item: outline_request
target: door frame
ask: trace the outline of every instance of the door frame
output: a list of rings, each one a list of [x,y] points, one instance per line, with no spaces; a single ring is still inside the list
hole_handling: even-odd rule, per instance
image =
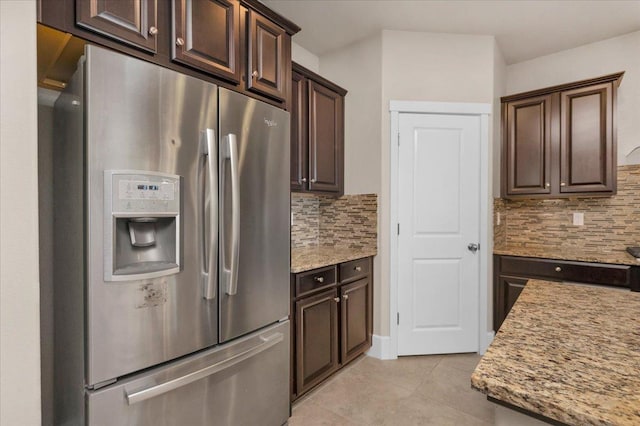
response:
[[[390,237],[389,318],[389,326],[390,334],[388,351],[384,351],[387,359],[395,359],[398,355],[398,327],[397,323],[398,303],[398,237],[397,228],[398,224],[399,140],[399,121],[401,113],[436,114],[478,116],[480,120],[480,220],[479,281],[478,353],[484,354],[492,339],[493,333],[489,328],[489,284],[491,280],[491,266],[490,262],[493,243],[490,233],[492,229],[492,217],[489,210],[493,206],[489,202],[491,197],[489,159],[490,149],[489,126],[489,118],[492,111],[492,105],[488,103],[460,103],[417,101],[401,101],[391,100],[389,109],[391,118],[390,129],[390,224],[389,233]]]

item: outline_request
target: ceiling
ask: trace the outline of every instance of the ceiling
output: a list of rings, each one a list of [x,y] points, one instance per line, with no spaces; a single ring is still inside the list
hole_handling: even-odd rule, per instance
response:
[[[268,6],[302,27],[302,31],[293,37],[296,43],[319,56],[377,33],[384,29],[395,30],[482,35],[494,35],[507,63],[511,64],[597,41],[640,30],[640,0],[613,1],[505,1],[467,1],[341,0],[261,0]]]

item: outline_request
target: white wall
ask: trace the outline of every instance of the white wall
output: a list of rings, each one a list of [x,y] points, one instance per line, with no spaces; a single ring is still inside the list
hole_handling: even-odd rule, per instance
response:
[[[292,41],[292,60],[297,63],[314,72],[319,73],[320,64],[319,63],[319,58],[315,55],[296,43]]]
[[[40,424],[40,362],[38,254],[37,145],[36,41],[36,0],[1,0],[0,5],[0,251],[0,425],[36,426]]]
[[[345,100],[345,161],[344,174],[345,194],[380,193],[381,177],[379,168],[381,151],[379,147],[381,142],[380,127],[382,104],[381,92],[382,76],[382,38],[380,34],[320,57],[320,74],[348,90]],[[374,301],[381,298],[380,287],[382,280],[380,273],[380,256],[375,256],[374,261]],[[377,301],[374,305],[374,333],[378,334],[381,326],[381,306]],[[380,221],[380,207],[378,213],[378,224]]]
[[[500,98],[506,94],[506,82],[507,66],[501,51],[496,43],[494,46],[494,68],[493,91],[493,109],[492,132],[492,138],[493,142],[491,156],[491,166],[490,170],[493,170],[493,182],[492,187],[493,197],[500,197],[500,175],[501,153],[501,105]]]
[[[507,94],[511,94],[599,76],[621,71],[625,71],[618,93],[617,135],[618,147],[618,164],[640,164],[640,149],[628,157],[625,156],[634,148],[640,145],[640,31],[609,39],[507,66],[506,84]]]

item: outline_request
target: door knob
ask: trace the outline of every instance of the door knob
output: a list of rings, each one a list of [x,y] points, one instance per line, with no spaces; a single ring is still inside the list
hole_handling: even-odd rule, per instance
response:
[[[317,180],[313,178],[309,181],[312,183],[315,183],[316,181]]]
[[[317,276],[319,277],[314,277],[314,280],[319,283],[323,283],[324,282],[324,278],[321,276]]]
[[[303,178],[300,180],[304,183],[308,182],[307,181],[307,178]]]
[[[184,44],[184,40],[182,38],[178,37],[176,40],[176,45],[181,46],[185,45]]]
[[[154,26],[151,26],[148,31],[151,36],[152,34],[152,36],[157,34],[158,33],[158,29]]]
[[[259,72],[256,70],[254,70],[251,75],[255,78],[257,78],[259,76]]]
[[[470,243],[467,248],[469,248],[467,249],[473,253],[477,252],[479,249],[479,244],[474,243]]]
[[[349,297],[346,293],[344,296],[343,294],[343,299],[348,300]]]
[[[339,297],[335,297],[333,300],[337,303],[338,302],[340,302],[340,298]]]
[[[556,266],[555,269],[556,272],[561,272],[562,270],[563,269],[559,266]]]

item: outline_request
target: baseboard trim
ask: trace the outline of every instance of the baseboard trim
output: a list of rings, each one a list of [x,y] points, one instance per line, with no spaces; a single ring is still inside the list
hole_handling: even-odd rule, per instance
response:
[[[367,355],[381,360],[394,359],[398,357],[391,355],[391,341],[390,336],[386,336],[372,335],[372,346],[367,353]]]
[[[484,354],[488,348],[491,344],[495,336],[495,332],[493,331],[488,331],[486,337],[486,346],[480,348],[480,355],[484,355]]]

